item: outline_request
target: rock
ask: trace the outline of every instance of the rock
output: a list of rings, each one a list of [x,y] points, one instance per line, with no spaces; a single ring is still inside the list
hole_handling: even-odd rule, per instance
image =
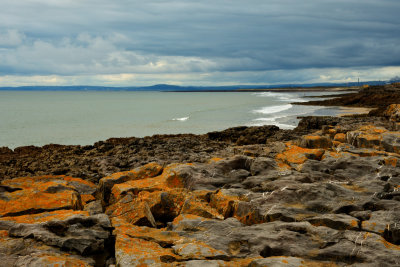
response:
[[[137,233],[136,227],[121,220],[113,219],[114,234],[116,237],[115,250],[116,262],[117,266],[140,266],[144,264],[151,266],[157,266],[178,260],[181,257],[173,253],[172,249],[168,248],[164,248],[158,244],[154,238],[154,233],[152,236],[154,241],[149,241],[141,235]]]
[[[333,229],[340,230],[355,230],[359,229],[359,225],[358,227],[359,222],[356,218],[343,214],[323,214],[325,215],[317,216],[313,217],[309,219],[307,219],[312,225],[317,226],[326,226]]]
[[[199,199],[195,197],[190,197],[190,196],[185,199],[185,200],[180,212],[180,214],[188,214],[197,215],[206,218],[220,219],[224,219],[224,216],[222,215],[216,210],[208,205],[208,203]]]
[[[94,259],[81,257],[81,256],[59,251],[54,248],[35,241],[32,239],[28,239],[14,238],[2,235],[0,238],[0,260],[3,266],[76,266],[94,266],[95,263]]]
[[[342,133],[337,133],[334,137],[334,141],[338,141],[338,142],[342,143],[346,142],[347,138],[346,139],[346,134]]]
[[[0,177],[14,177],[19,173],[78,173],[80,178],[61,175],[4,179],[0,185],[0,261],[7,266],[75,265],[88,266],[263,266],[398,266],[400,252],[399,204],[400,198],[399,139],[393,123],[384,118],[359,116],[339,118],[305,118],[294,131],[263,127],[241,127],[206,135],[179,135],[113,139],[83,147],[51,145],[43,147],[25,147],[12,150],[0,149]],[[98,186],[84,179],[99,182]]]
[[[111,190],[114,185],[124,183],[128,181],[137,180],[154,177],[158,175],[162,172],[163,167],[155,163],[150,163],[143,166],[130,171],[115,173],[110,176],[100,179],[99,184],[100,197],[106,204],[109,200]]]
[[[327,149],[332,147],[332,142],[330,138],[326,136],[314,135],[305,135],[307,136],[303,136],[301,141],[300,146],[306,148],[310,148],[314,149],[319,148]]]
[[[268,138],[269,137],[276,133],[280,129],[276,126],[272,125],[256,127],[246,127],[244,126],[231,128],[220,132],[211,132],[207,134],[208,138],[212,140],[228,141],[240,145],[261,144],[265,144]]]
[[[95,200],[97,201],[93,201],[85,205],[83,210],[86,211],[88,211],[90,215],[94,215],[103,213],[103,208],[101,202],[101,200]]]
[[[290,143],[286,143],[286,150],[276,156],[276,160],[280,168],[289,168],[292,166],[294,166],[305,163],[308,159],[319,160],[321,160],[325,152],[325,150],[321,149],[312,149],[302,148],[297,146]]]
[[[388,118],[392,121],[396,122],[400,122],[400,104],[392,104],[387,107],[388,108],[384,111],[383,115]]]
[[[113,185],[110,198],[110,203],[114,203],[118,201],[131,191],[135,195],[142,191],[150,192],[168,190],[174,188],[183,188],[191,186],[190,165],[182,164],[173,164],[166,167],[160,175],[152,178],[147,178],[139,180],[133,180],[129,181],[119,184]]]
[[[391,152],[395,153],[400,154],[400,132],[387,132],[383,134],[382,135],[382,142],[381,144],[384,151]]]
[[[250,172],[252,176],[260,175],[264,175],[269,173],[277,168],[276,162],[272,159],[271,158],[257,157],[252,163],[250,167]]]
[[[203,242],[197,242],[199,241],[195,242],[192,242],[180,244],[173,246],[174,252],[179,255],[184,259],[204,259],[209,258],[207,259],[214,258],[219,259],[226,258],[227,254],[225,252],[217,250],[211,247]]]
[[[78,210],[83,208],[82,200],[83,196],[92,196],[88,194],[95,191],[95,185],[81,179],[64,176],[41,176],[39,177],[31,177],[17,178],[9,180],[4,180],[0,185],[3,189],[3,192],[0,192],[0,216],[11,216],[63,209],[73,209]]]
[[[30,266],[34,267],[51,266],[55,267],[60,266],[78,266],[87,267],[92,266],[96,263],[93,261],[88,261],[88,259],[82,259],[78,257],[71,256],[67,254],[61,254],[41,252],[39,253],[33,253],[29,255],[18,258],[15,262],[13,266]]]
[[[267,266],[286,267],[312,266],[321,266],[332,267],[339,266],[332,262],[318,262],[305,260],[301,258],[286,256],[273,256],[275,257],[270,257],[262,259],[258,259],[251,262],[249,266],[250,267],[263,267]]]
[[[82,255],[98,253],[104,250],[104,245],[109,237],[109,230],[111,226],[107,216],[101,214],[90,216],[85,212],[63,211],[56,211],[48,213],[42,213],[39,215],[29,215],[14,217],[4,217],[0,219],[0,228],[8,230],[10,237],[34,238],[36,240],[41,241],[47,245],[54,246],[67,250],[75,251]]]

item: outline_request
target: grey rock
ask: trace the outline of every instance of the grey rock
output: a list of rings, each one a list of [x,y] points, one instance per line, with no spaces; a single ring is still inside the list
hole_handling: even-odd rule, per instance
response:
[[[8,229],[11,237],[33,238],[50,246],[54,246],[69,250],[76,251],[83,255],[99,252],[103,250],[105,241],[109,238],[110,233],[107,228],[111,227],[109,220],[106,219],[104,214],[95,216],[86,217],[77,215],[64,220],[55,220],[38,224],[30,224],[16,223]]]
[[[101,200],[97,200],[95,201],[89,202],[89,203],[85,205],[83,210],[88,211],[90,215],[94,215],[98,214],[103,213],[103,208],[101,202]]]
[[[250,171],[252,176],[263,175],[267,174],[270,172],[275,170],[276,168],[276,164],[275,160],[270,158],[258,157],[252,163],[250,167]]]

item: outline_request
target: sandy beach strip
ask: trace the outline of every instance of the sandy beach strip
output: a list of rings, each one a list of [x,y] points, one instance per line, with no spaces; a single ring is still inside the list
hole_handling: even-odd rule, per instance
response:
[[[343,116],[357,114],[367,114],[374,108],[358,107],[339,107],[340,109],[338,116]]]

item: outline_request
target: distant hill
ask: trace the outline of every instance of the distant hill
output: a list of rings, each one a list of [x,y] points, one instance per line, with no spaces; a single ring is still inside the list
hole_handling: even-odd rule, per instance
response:
[[[240,89],[262,89],[285,88],[301,88],[324,87],[338,87],[370,85],[382,85],[388,83],[385,81],[370,81],[366,82],[336,83],[324,83],[302,84],[286,84],[264,85],[243,85],[221,86],[181,86],[165,84],[160,84],[149,86],[116,87],[100,86],[31,86],[9,87],[0,87],[0,90],[25,91],[224,91],[224,90],[228,91]]]

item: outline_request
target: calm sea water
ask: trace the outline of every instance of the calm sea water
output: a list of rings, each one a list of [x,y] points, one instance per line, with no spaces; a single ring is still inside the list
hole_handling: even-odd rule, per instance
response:
[[[264,125],[273,124],[283,128],[294,128],[298,122],[295,116],[304,115],[333,115],[337,113],[338,109],[309,106],[293,106],[290,102],[308,100],[303,96],[323,94],[319,93],[306,94],[302,93],[264,93],[204,92],[198,93],[142,92],[54,92],[0,91],[0,146],[7,146],[11,148],[27,145],[34,145],[41,146],[49,143],[86,145],[113,137],[128,137],[133,136],[140,137],[156,134],[185,133],[204,133],[241,125]]]

